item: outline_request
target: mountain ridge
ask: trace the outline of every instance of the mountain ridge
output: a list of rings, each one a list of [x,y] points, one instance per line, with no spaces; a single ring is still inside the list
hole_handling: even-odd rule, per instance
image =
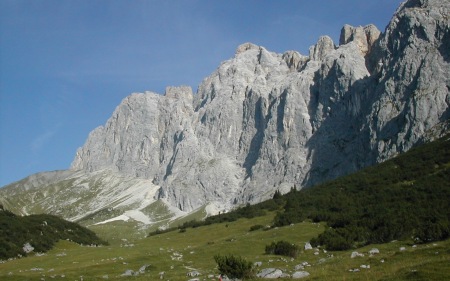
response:
[[[415,1],[410,0],[401,5],[382,34],[373,24],[363,27],[344,26],[341,32],[340,45],[336,46],[330,37],[322,35],[306,57],[295,51],[278,54],[250,43],[240,45],[232,59],[222,62],[216,71],[204,79],[194,96],[190,87],[168,87],[164,96],[149,92],[132,94],[123,100],[106,123],[91,132],[84,146],[79,149],[69,171],[58,173],[47,182],[66,182],[65,189],[84,190],[79,194],[87,194],[90,189],[101,194],[103,185],[109,194],[114,194],[114,188],[124,191],[132,186],[143,186],[139,203],[129,205],[128,209],[111,199],[102,205],[87,195],[89,203],[79,203],[86,215],[110,208],[124,211],[143,209],[160,200],[172,208],[188,213],[210,204],[218,211],[225,211],[244,203],[255,203],[271,197],[275,191],[288,192],[292,187],[301,188],[311,186],[386,160],[427,140],[443,135],[449,128],[450,111],[449,20],[450,4],[446,1],[429,0]],[[125,192],[119,201],[124,202],[132,195]],[[41,184],[29,184],[37,188],[47,185],[43,179]],[[52,212],[52,207],[47,205],[46,211]],[[53,207],[63,213],[63,207]],[[118,178],[127,184],[116,183]],[[112,180],[114,184],[108,184],[108,178]]]

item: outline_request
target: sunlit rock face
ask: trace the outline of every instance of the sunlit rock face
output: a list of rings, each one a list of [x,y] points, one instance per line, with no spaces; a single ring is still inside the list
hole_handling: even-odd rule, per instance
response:
[[[169,87],[164,96],[153,93],[134,94],[124,99],[105,126],[98,128],[91,133],[85,145],[78,151],[72,166],[72,170],[85,170],[91,172],[107,168],[126,175],[150,179],[161,188],[157,195],[184,211],[191,211],[209,202],[217,202],[225,209],[236,203],[256,202],[269,198],[277,188],[285,192],[294,186],[300,188],[342,175],[387,159],[410,148],[427,137],[440,135],[447,127],[449,115],[449,40],[448,3],[444,1],[408,1],[400,7],[383,34],[375,26],[353,27],[347,25],[342,28],[339,47],[327,36],[322,36],[307,57],[293,51],[277,54],[250,43],[243,44],[237,48],[234,58],[222,63],[217,70],[202,82],[195,96],[189,87]]]
[[[154,196],[181,210],[189,212],[209,203],[225,211],[237,204],[258,202],[271,197],[276,190],[287,192],[294,186],[298,189],[341,176],[392,157],[426,140],[442,135],[448,128],[450,96],[450,68],[449,1],[406,1],[398,10],[383,33],[372,25],[361,27],[343,26],[338,46],[327,36],[320,37],[307,56],[294,51],[278,54],[250,43],[239,45],[233,58],[222,63],[217,70],[203,80],[195,95],[189,87],[169,87],[164,95],[149,92],[131,95],[123,100],[105,125],[92,131],[83,147],[77,151],[71,170],[91,173],[105,169],[132,178],[146,179],[159,188]]]

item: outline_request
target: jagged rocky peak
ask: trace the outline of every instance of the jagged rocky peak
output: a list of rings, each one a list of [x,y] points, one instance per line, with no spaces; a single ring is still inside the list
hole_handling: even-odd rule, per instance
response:
[[[192,88],[189,86],[170,86],[166,88],[164,96],[168,98],[183,99],[189,100],[193,100],[193,95]]]
[[[379,38],[381,33],[376,26],[372,24],[362,27],[363,26],[355,27],[345,24],[341,31],[339,44],[342,45],[346,44],[350,42],[355,42],[363,55],[365,55],[369,53],[375,41]]]
[[[411,0],[401,5],[387,27],[385,33],[375,46],[373,59],[379,83],[375,95],[377,99],[374,103],[372,114],[374,118],[373,127],[371,134],[371,144],[377,153],[377,161],[381,162],[399,153],[407,150],[417,143],[422,137],[449,120],[450,116],[450,16],[450,1],[432,0],[423,1]]]
[[[295,51],[286,51],[283,55],[282,57],[285,62],[291,70],[300,71],[303,67],[309,60],[309,58],[310,57],[301,55],[299,52]]]
[[[316,45],[310,47],[309,52],[309,58],[312,60],[321,61],[328,54],[332,51],[335,50],[335,46],[333,40],[328,36],[321,36],[316,44]]]
[[[260,47],[252,43],[247,42],[247,43],[240,44],[236,50],[235,55],[237,55],[244,52],[248,50],[259,50],[260,48]]]
[[[152,92],[146,92],[144,93],[135,93],[123,99],[121,103],[115,110],[104,126],[100,126],[90,133],[85,145],[78,150],[75,158],[71,166],[71,170],[85,170],[91,172],[106,169],[140,177],[152,177],[158,165],[153,155],[157,151],[159,107],[159,102],[162,96]]]
[[[416,0],[406,2],[401,5],[388,26],[386,32],[387,34],[382,41],[382,47],[388,48],[390,52],[400,52],[407,48],[414,47],[418,42],[421,46],[426,43],[433,43],[441,55],[449,62],[448,55],[450,47],[449,28],[450,1],[434,0]]]
[[[227,62],[233,64],[234,67],[247,67],[241,64],[246,64],[250,67],[254,66],[255,63],[260,65],[263,67],[277,67],[280,63],[281,55],[276,53],[270,52],[262,46],[258,46],[254,44],[250,43],[246,43],[239,45],[236,51],[234,60],[232,60],[225,62],[226,66]]]

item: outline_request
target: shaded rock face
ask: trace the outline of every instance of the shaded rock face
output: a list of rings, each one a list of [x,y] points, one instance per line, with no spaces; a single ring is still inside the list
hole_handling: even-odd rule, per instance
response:
[[[230,209],[235,203],[257,202],[271,197],[276,189],[286,193],[291,187],[301,188],[343,175],[390,158],[428,139],[439,136],[448,128],[450,96],[449,40],[449,1],[408,1],[401,6],[383,33],[373,26],[359,27],[343,26],[338,48],[328,36],[321,37],[316,45],[311,47],[308,57],[292,50],[279,55],[248,42],[238,47],[234,58],[222,63],[217,70],[202,81],[195,96],[189,87],[168,87],[164,96],[153,93],[134,94],[124,99],[104,126],[94,130],[83,147],[78,150],[71,169],[92,172],[106,168],[122,174],[151,180],[161,188],[156,196],[185,211],[190,211],[214,201],[223,209]]]
[[[449,32],[450,20],[448,16],[450,11],[450,1],[422,1],[407,1],[400,7],[387,27],[386,33],[375,47],[372,59],[376,62],[374,68],[370,70],[376,83],[370,101],[371,107],[369,117],[370,122],[368,127],[370,148],[376,161],[382,161],[410,148],[430,132],[437,134],[448,128],[450,98],[449,94],[450,84],[450,62],[449,58],[450,50]]]

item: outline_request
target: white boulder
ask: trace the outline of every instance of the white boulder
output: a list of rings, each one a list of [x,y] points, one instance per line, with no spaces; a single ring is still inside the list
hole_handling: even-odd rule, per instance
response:
[[[27,243],[24,244],[22,249],[23,249],[24,252],[28,254],[29,253],[33,251],[34,249],[34,248],[31,244],[27,242]]]
[[[283,276],[283,272],[279,269],[273,268],[268,268],[261,270],[257,275],[257,277],[262,278],[271,279],[275,279],[280,278]]]
[[[306,242],[304,248],[306,250],[312,250],[313,249],[310,243],[308,242]]]
[[[379,254],[380,253],[379,249],[375,248],[372,248],[368,253],[371,255]]]
[[[364,257],[364,254],[356,252],[355,250],[353,253],[352,251],[351,258],[360,257]]]
[[[310,275],[310,273],[305,271],[296,271],[298,272],[294,272],[292,276],[293,279],[298,279],[306,277]]]

